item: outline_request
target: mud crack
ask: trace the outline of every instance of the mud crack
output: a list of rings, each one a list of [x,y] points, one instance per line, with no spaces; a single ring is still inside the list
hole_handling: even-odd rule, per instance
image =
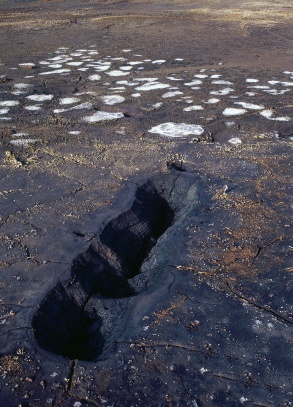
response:
[[[99,235],[90,245],[86,251],[80,254],[73,260],[70,279],[59,283],[47,294],[33,318],[33,326],[35,337],[40,347],[52,353],[74,360],[84,360],[91,361],[107,356],[107,352],[115,342],[123,325],[123,317],[130,307],[129,302],[131,298],[140,296],[144,292],[155,288],[159,281],[157,266],[150,269],[144,266],[149,256],[156,248],[158,240],[163,241],[157,250],[168,251],[166,240],[168,234],[181,223],[183,219],[196,204],[197,190],[195,186],[196,175],[174,172],[157,176],[137,187],[131,207],[107,223]]]

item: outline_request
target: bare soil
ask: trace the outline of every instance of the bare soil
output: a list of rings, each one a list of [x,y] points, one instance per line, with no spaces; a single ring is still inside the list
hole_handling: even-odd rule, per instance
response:
[[[174,407],[291,406],[293,402],[292,372],[293,366],[292,341],[293,308],[292,255],[292,144],[293,130],[292,95],[293,13],[290,1],[187,1],[183,2],[97,1],[8,1],[0,0],[0,102],[15,101],[14,105],[0,104],[0,203],[0,405],[5,407],[158,406]],[[195,124],[202,127],[202,133],[175,137],[166,137],[149,131],[162,123]],[[113,71],[130,72],[127,76],[112,76],[91,66],[87,72],[78,70],[86,58],[100,60],[99,68],[109,60]],[[65,74],[43,74],[59,61],[48,59],[74,54],[60,69],[69,69]],[[88,107],[59,112],[72,106],[60,104],[60,98],[79,97]],[[83,118],[100,112],[122,116],[114,120],[90,123]],[[166,88],[158,88],[148,91],[136,90],[155,76],[154,84],[166,84]],[[125,97],[121,104],[108,104],[102,97],[112,95]],[[26,99],[30,95],[54,95],[44,103]],[[233,115],[222,114],[230,108],[245,109]],[[129,70],[121,70],[129,61],[140,62]],[[163,95],[172,90],[180,92],[174,97]],[[28,84],[29,93],[22,92],[21,83]],[[194,111],[185,109],[193,104],[202,108]],[[90,80],[89,74],[98,74],[102,79]],[[72,59],[81,65],[67,65]],[[136,85],[116,83],[125,80]],[[216,84],[217,79],[231,83]],[[40,110],[30,110],[32,104]]]

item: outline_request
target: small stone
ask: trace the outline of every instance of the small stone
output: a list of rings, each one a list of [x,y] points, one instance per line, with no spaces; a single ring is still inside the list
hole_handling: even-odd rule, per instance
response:
[[[44,390],[46,386],[46,381],[42,380],[40,383],[40,385]]]

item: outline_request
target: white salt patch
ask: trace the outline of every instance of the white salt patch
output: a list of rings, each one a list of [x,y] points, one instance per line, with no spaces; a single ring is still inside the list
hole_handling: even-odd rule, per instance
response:
[[[32,68],[36,66],[34,63],[20,63],[19,66],[22,67],[31,67]]]
[[[256,85],[254,86],[250,86],[247,88],[260,89],[270,89],[270,87],[265,85]]]
[[[232,92],[234,92],[234,89],[227,87],[229,88],[225,88],[218,91],[211,91],[210,94],[217,95],[221,95],[219,96],[226,95],[227,95],[231,93]]]
[[[268,119],[268,120],[279,121],[288,121],[291,119],[288,117],[271,117],[273,116],[273,112],[270,110],[264,110],[260,112],[260,115]]]
[[[149,77],[145,78],[137,78],[136,81],[151,82],[153,82],[157,80],[159,78],[152,77]]]
[[[119,69],[123,71],[128,71],[132,69],[132,66],[121,66]]]
[[[61,113],[74,110],[88,109],[92,108],[92,104],[88,102],[86,102],[67,109],[54,109],[54,113]]]
[[[227,127],[231,127],[236,124],[235,123],[234,121],[233,121],[229,121],[225,122],[225,123]]]
[[[10,109],[8,108],[3,108],[1,109],[0,110],[0,115],[3,115],[8,113]]]
[[[16,83],[15,85],[14,83],[14,88],[12,92],[11,93],[15,95],[21,95],[29,92],[29,91],[32,86],[32,85],[25,83]]]
[[[5,101],[0,101],[0,106],[12,107],[15,106],[19,105],[19,101],[12,100],[9,100]]]
[[[28,76],[23,77],[26,79],[29,78],[34,78],[34,75],[30,75]]]
[[[59,103],[62,105],[65,105],[79,102],[79,99],[74,97],[66,97],[68,98],[63,98],[59,99]]]
[[[94,74],[92,75],[91,75],[87,78],[91,81],[96,81],[101,79],[101,76],[98,74]]]
[[[189,86],[199,85],[203,83],[202,82],[201,80],[194,80],[191,82],[184,83],[184,85]]]
[[[103,72],[109,69],[110,67],[110,65],[99,65],[87,64],[88,67],[94,67],[95,71],[99,72]]]
[[[4,121],[8,121],[13,119],[10,117],[0,117],[0,120]]]
[[[139,93],[133,93],[135,94],[131,94],[131,96],[136,98],[141,96],[141,94]]]
[[[95,123],[103,121],[115,120],[120,118],[124,117],[124,114],[121,112],[116,113],[112,113],[100,111],[97,112],[93,114],[94,115],[84,117],[83,120],[86,122],[91,123]]]
[[[208,369],[205,369],[203,366],[200,370],[199,368],[200,373],[203,374],[206,372],[208,372]]]
[[[57,74],[68,73],[72,71],[69,69],[57,69],[57,70],[42,72],[43,73],[39,73],[39,75],[48,75]]]
[[[223,115],[228,116],[234,116],[241,115],[247,112],[246,111],[245,109],[237,108],[226,108],[222,113]]]
[[[212,79],[217,79],[221,77],[223,75],[218,74],[214,74],[209,77]]]
[[[169,76],[165,78],[173,81],[181,81],[184,79],[180,78],[176,78],[171,76]]]
[[[70,56],[77,57],[84,55],[82,53],[74,52],[76,53],[71,53]]]
[[[81,132],[79,131],[69,131],[68,134],[77,135],[81,134]]]
[[[203,79],[208,77],[208,75],[204,74],[195,74],[194,77],[198,78]]]
[[[244,108],[248,109],[252,109],[259,110],[264,109],[264,106],[250,103],[242,102],[235,102],[233,103],[241,106]]]
[[[167,92],[162,95],[162,98],[168,98],[173,97],[177,95],[183,94],[183,92],[179,91],[175,91],[171,92]]]
[[[280,84],[282,82],[280,81],[272,80],[267,82],[272,85]]]
[[[281,82],[279,83],[283,86],[293,86],[293,82]]]
[[[287,71],[282,72],[285,74],[293,75],[293,72]]]
[[[150,82],[136,88],[134,89],[141,91],[146,91],[158,89],[162,89],[170,87],[170,85],[161,83],[159,82]]]
[[[131,52],[133,50],[129,49],[125,49],[121,51],[126,53],[127,52]]]
[[[254,96],[257,94],[254,92],[245,92],[246,95],[250,96]]]
[[[129,72],[124,72],[120,70],[115,70],[107,72],[107,75],[115,77],[120,76],[130,75],[129,74]]]
[[[59,55],[61,56],[57,56],[52,58],[47,59],[50,61],[59,61],[68,60],[72,60],[73,58],[68,57],[65,55]]]
[[[29,135],[30,134],[26,133],[20,132],[21,133],[16,133],[12,135],[15,137],[25,137]]]
[[[204,110],[204,108],[202,106],[198,105],[192,105],[194,106],[189,106],[189,107],[182,109],[185,111],[189,111],[187,112],[191,111],[195,111]]]
[[[239,144],[243,144],[242,143],[241,139],[237,138],[232,138],[228,140],[228,142],[235,145]]]
[[[270,89],[268,90],[263,90],[263,92],[273,95],[282,95],[286,93],[286,92],[290,92],[290,89],[276,90],[278,89]]]
[[[176,58],[173,60],[178,61],[184,61],[184,59],[182,58]]]
[[[76,70],[84,72],[88,70],[90,68],[83,67],[85,68],[79,68]]]
[[[215,80],[211,82],[212,84],[225,85],[233,85],[233,83],[229,81],[223,80]]]
[[[161,102],[159,102],[155,104],[154,103],[153,108],[157,110],[158,109],[163,106],[163,103]]]
[[[201,88],[197,86],[195,87],[191,87],[192,90],[200,90]]]
[[[121,92],[121,91],[125,91],[126,89],[126,88],[122,86],[123,87],[111,87],[108,89],[113,90],[117,90]]]
[[[50,62],[46,61],[40,61],[39,64],[44,65],[50,65]]]
[[[38,105],[29,105],[24,107],[25,110],[34,111],[41,110],[42,108],[42,106]]]
[[[83,49],[77,49],[74,51],[79,52],[87,52],[91,50]]]
[[[126,127],[121,127],[121,130],[115,132],[118,134],[121,135],[126,135],[125,128]]]
[[[35,94],[33,95],[27,96],[26,99],[39,102],[47,101],[51,101],[52,100],[54,96],[50,94]]]
[[[246,80],[247,83],[256,83],[260,81],[258,79],[248,78]]]
[[[16,83],[15,85],[14,83],[14,88],[21,89],[27,89],[31,87],[32,85],[25,83]]]
[[[91,51],[87,53],[89,54],[87,55],[96,55],[100,53],[97,51]]]
[[[203,103],[210,104],[214,104],[219,102],[220,100],[221,99],[213,98],[209,98],[211,99],[207,99],[209,100]]]
[[[66,65],[73,66],[80,66],[85,62],[67,62]]]
[[[264,111],[260,112],[260,115],[268,119],[270,119],[272,117],[273,113],[271,110],[262,110]]]
[[[108,95],[110,96],[105,96],[101,97],[102,100],[104,104],[111,105],[122,103],[124,100],[125,102],[125,98],[119,95]]]
[[[151,62],[154,64],[161,64],[166,62],[166,60],[155,60]]]
[[[16,90],[15,90],[11,91],[12,96],[13,95],[17,95],[16,96],[22,95],[26,93],[28,93],[28,91]]]
[[[129,65],[133,66],[143,64],[143,61],[132,61],[128,62]]]
[[[76,96],[89,95],[95,96],[98,94],[95,92],[91,91],[87,91],[85,92],[80,92],[75,94]]]
[[[153,60],[149,59],[145,59],[144,62],[151,62]]]
[[[149,130],[150,133],[154,133],[159,134],[163,136],[170,137],[181,137],[189,135],[201,135],[204,131],[204,130],[201,126],[197,125],[188,124],[182,123],[177,123],[167,122],[169,123],[164,123],[154,127]]]
[[[19,145],[26,146],[30,144],[34,143],[38,141],[40,141],[40,139],[33,139],[29,138],[27,139],[19,139],[11,140],[10,143],[14,145]]]
[[[56,69],[61,68],[62,68],[62,64],[51,64],[49,65],[48,66],[48,67]]]
[[[144,70],[146,68],[142,67],[138,67],[140,68],[137,68],[137,70]]]
[[[120,85],[135,86],[139,84],[138,82],[131,82],[124,80],[122,81],[116,81],[116,84]]]

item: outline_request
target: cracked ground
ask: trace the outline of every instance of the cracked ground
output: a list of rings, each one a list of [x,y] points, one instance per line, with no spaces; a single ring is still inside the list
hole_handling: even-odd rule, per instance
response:
[[[286,1],[243,2],[238,1],[172,2],[138,2],[9,1],[2,0],[0,28],[0,169],[1,175],[0,206],[0,405],[7,407],[157,406],[224,407],[288,407],[293,405],[292,368],[293,299],[292,174],[293,101],[292,96],[292,5]],[[179,216],[157,237],[151,236],[137,275],[135,295],[106,296],[96,292],[83,303],[83,310],[106,344],[98,356],[69,358],[40,346],[36,338],[33,320],[50,292],[66,280],[76,285],[73,262],[92,247],[98,247],[104,229],[132,208],[138,188],[157,177],[173,180],[155,191]],[[119,273],[126,268],[120,250],[104,242],[102,257]],[[67,299],[60,295],[49,311],[54,320],[55,309]],[[139,218],[132,223],[146,227],[151,221]],[[193,180],[186,191],[180,182],[185,179]],[[53,324],[48,324],[48,335],[54,336]],[[139,230],[138,237],[144,236],[145,229]]]

